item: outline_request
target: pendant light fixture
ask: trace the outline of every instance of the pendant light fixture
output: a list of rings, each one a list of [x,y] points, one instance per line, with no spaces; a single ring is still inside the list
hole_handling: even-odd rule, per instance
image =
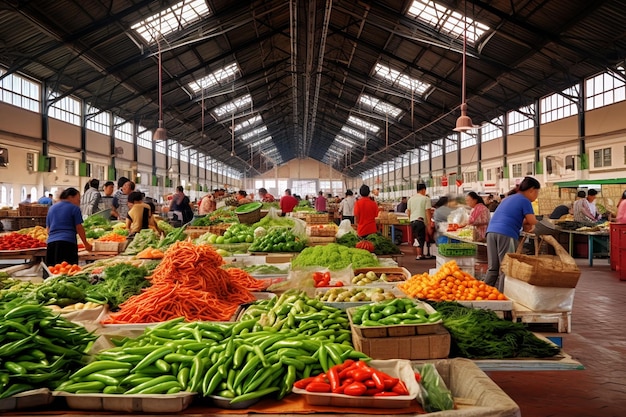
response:
[[[159,116],[158,127],[155,131],[153,137],[153,141],[162,141],[167,139],[167,132],[163,125],[163,119],[162,96],[162,61],[160,43],[157,37],[158,53],[158,83],[159,105]]]
[[[462,98],[460,108],[461,112],[461,116],[457,119],[456,124],[454,131],[461,132],[465,132],[475,128],[470,117],[467,114],[466,91],[466,56],[467,34],[467,10],[465,6],[464,20],[463,41],[462,66]]]

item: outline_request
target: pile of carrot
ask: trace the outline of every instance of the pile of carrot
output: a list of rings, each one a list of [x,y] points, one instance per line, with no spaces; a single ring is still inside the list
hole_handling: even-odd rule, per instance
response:
[[[113,232],[110,232],[106,234],[97,239],[98,241],[105,242],[123,242],[126,240],[126,236],[121,235]]]
[[[265,286],[262,280],[256,280],[244,271],[233,268],[226,270],[221,268],[224,262],[221,256],[209,245],[195,245],[190,242],[180,241],[173,244],[165,253],[163,259],[154,271],[151,278],[152,285],[140,294],[131,297],[120,305],[120,310],[110,315],[103,323],[108,324],[135,323],[149,323],[165,321],[183,316],[188,321],[229,321],[240,304],[250,302],[255,299],[249,290],[258,290]]]

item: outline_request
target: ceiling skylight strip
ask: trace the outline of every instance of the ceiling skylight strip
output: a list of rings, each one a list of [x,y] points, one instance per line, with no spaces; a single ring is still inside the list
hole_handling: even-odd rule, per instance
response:
[[[172,33],[177,32],[211,14],[209,9],[205,0],[183,0],[168,8],[150,16],[143,20],[132,25],[131,29],[135,30],[147,43],[154,43],[160,37],[164,37]]]
[[[355,137],[364,141],[366,138],[365,132],[359,131],[349,126],[345,125],[341,128],[341,131],[345,133]]]
[[[388,103],[382,101],[374,97],[368,95],[362,94],[359,98],[359,102],[364,105],[370,108],[374,111],[380,113],[384,115],[389,115],[396,118],[401,114],[402,110]]]
[[[490,27],[463,15],[431,0],[414,0],[407,13],[409,16],[421,21],[431,26],[440,32],[455,39],[462,39],[465,32],[467,38],[467,43],[473,45],[486,31],[490,30]]]
[[[261,126],[257,128],[245,133],[246,134],[241,135],[240,140],[245,141],[268,131],[266,126]]]
[[[418,80],[382,64],[377,63],[374,70],[374,74],[390,82],[394,86],[413,92],[419,95],[423,95],[430,87],[431,85]]]
[[[204,89],[210,88],[220,84],[223,81],[231,81],[241,70],[236,62],[219,69],[196,81],[189,83],[189,87],[196,93]]]
[[[380,127],[377,126],[359,118],[350,115],[348,119],[348,122],[368,130],[375,134],[379,132],[380,128]]]
[[[251,127],[262,121],[262,119],[260,115],[256,115],[243,121],[239,123],[234,126],[234,131],[236,132],[248,127]]]
[[[250,94],[246,94],[246,95],[224,104],[214,109],[213,112],[217,117],[221,117],[225,115],[234,113],[242,108],[247,107],[251,104],[252,100]]]

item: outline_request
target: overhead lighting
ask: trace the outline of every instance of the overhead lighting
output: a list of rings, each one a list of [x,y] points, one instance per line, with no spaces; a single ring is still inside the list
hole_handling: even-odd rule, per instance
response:
[[[153,141],[163,141],[167,139],[167,132],[164,126],[163,120],[162,101],[162,60],[160,44],[157,39],[158,49],[158,83],[159,105],[159,116],[158,127],[155,131],[153,137]]]
[[[460,109],[461,111],[461,116],[457,119],[456,124],[454,131],[461,132],[465,132],[473,129],[477,127],[473,125],[471,118],[467,114],[466,91],[466,56],[467,34],[467,25],[466,16],[464,16],[464,24],[465,22],[463,37],[462,71],[462,97]]]

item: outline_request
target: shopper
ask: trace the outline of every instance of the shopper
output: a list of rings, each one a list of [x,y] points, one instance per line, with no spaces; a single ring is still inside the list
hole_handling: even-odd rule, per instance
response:
[[[31,194],[29,194],[31,193],[27,194],[25,199],[21,202],[19,203],[22,204],[31,204]]]
[[[357,225],[357,235],[362,238],[363,238],[371,234],[377,233],[376,218],[378,214],[378,205],[370,196],[370,188],[364,184],[360,187],[359,194],[362,196],[355,202],[354,211],[355,221]]]
[[[214,197],[212,193],[210,193],[206,195],[201,199],[198,209],[198,214],[201,215],[205,215],[215,210],[215,201]]]
[[[319,191],[317,197],[315,201],[315,205],[314,207],[316,211],[322,213],[327,211],[327,199],[323,196],[323,192]]]
[[[531,232],[537,222],[531,203],[537,198],[540,188],[540,184],[535,178],[525,177],[519,185],[514,189],[510,195],[503,199],[494,213],[488,225],[486,238],[487,244],[488,268],[485,282],[503,292],[504,286],[504,278],[500,268],[501,263],[506,253],[514,252],[516,248],[516,243],[523,227],[525,231]]]
[[[626,191],[624,191],[619,202],[618,201],[617,209],[617,213],[615,221],[618,223],[626,223]]]
[[[272,194],[268,193],[267,189],[263,188],[259,188],[258,191],[259,196],[262,202],[264,202],[271,203],[275,201],[275,197]]]
[[[401,201],[396,207],[395,211],[401,213],[405,213],[407,209],[407,197],[405,196],[403,197],[401,197]]]
[[[118,188],[113,197],[111,205],[111,220],[125,220],[128,209],[127,204],[128,200],[128,196],[133,190],[134,192],[135,184],[125,177],[120,177],[117,182]]]
[[[426,196],[426,184],[422,183],[418,183],[416,189],[417,193],[408,200],[407,205],[407,212],[411,226],[414,239],[414,243],[416,260],[431,259],[432,255],[424,256],[423,253],[423,249],[426,242],[426,225],[430,223],[430,213],[427,209],[432,206],[430,198]]]
[[[345,194],[345,198],[341,200],[338,207],[338,211],[341,215],[341,220],[349,220],[351,224],[355,223],[354,209],[356,201],[354,196],[352,190],[347,190]]]
[[[55,265],[65,261],[71,264],[78,264],[78,248],[76,234],[80,237],[87,251],[92,251],[92,246],[87,240],[83,226],[83,217],[80,208],[80,192],[74,188],[69,188],[62,191],[60,195],[60,200],[49,208],[46,220],[46,225],[48,232],[46,263],[49,265]]]
[[[98,190],[99,184],[99,180],[94,178],[88,182],[89,186],[82,196],[80,204],[81,211],[84,217],[90,216],[98,211],[99,206],[101,199],[101,195]]]
[[[170,205],[170,212],[176,214],[184,225],[193,219],[193,211],[191,207],[189,197],[184,194],[184,188],[180,185],[176,187],[176,192],[173,196]]]
[[[293,212],[293,210],[298,204],[298,200],[294,197],[293,197],[290,189],[286,189],[284,193],[279,202],[279,204],[283,217],[287,213]]]
[[[141,192],[133,191],[128,195],[128,203],[129,209],[127,214],[126,223],[127,228],[129,231],[129,237],[133,236],[141,230],[149,228],[157,229],[153,216],[152,208],[147,203],[143,202],[143,196]]]
[[[467,224],[473,226],[473,240],[477,242],[486,242],[486,234],[488,225],[490,221],[490,213],[488,208],[484,203],[483,198],[473,191],[466,194],[466,203],[471,209]]]
[[[51,206],[53,203],[53,194],[49,193],[46,197],[46,195],[42,196],[38,201],[38,204],[46,205]]]

